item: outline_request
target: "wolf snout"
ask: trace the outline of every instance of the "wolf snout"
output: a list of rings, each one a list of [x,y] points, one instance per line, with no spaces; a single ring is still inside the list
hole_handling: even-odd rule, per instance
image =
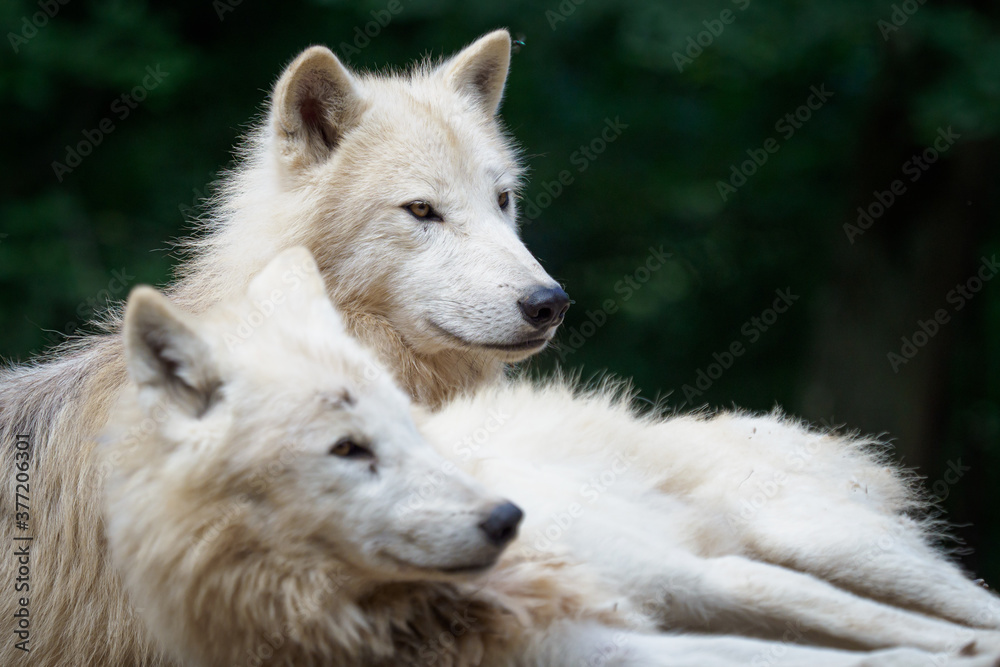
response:
[[[509,543],[517,534],[518,527],[523,517],[523,511],[516,505],[508,501],[500,504],[493,509],[488,516],[479,526],[491,544],[497,547],[502,547]]]
[[[570,301],[568,294],[561,288],[542,287],[534,290],[518,301],[524,319],[530,324],[539,329],[550,327],[561,323],[569,307]]]

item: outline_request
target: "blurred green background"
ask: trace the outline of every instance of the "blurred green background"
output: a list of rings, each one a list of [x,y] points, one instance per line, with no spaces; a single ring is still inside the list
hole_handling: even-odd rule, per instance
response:
[[[729,1],[590,0],[479,2],[395,0],[266,3],[235,0],[185,2],[14,0],[0,6],[5,39],[0,51],[0,108],[4,122],[0,214],[0,356],[22,361],[84,325],[95,312],[137,283],[164,284],[174,263],[168,241],[189,232],[200,200],[232,157],[232,148],[257,115],[280,68],[307,44],[327,43],[355,67],[401,66],[424,54],[449,54],[485,31],[504,25],[525,42],[514,58],[502,115],[524,149],[532,173],[522,206],[527,244],[575,298],[556,349],[529,363],[531,368],[582,367],[584,378],[605,371],[633,379],[644,397],[684,409],[703,405],[767,410],[778,405],[817,424],[841,425],[894,438],[900,458],[918,468],[959,527],[966,565],[1000,586],[1000,281],[967,282],[997,270],[981,261],[999,251],[1000,6],[992,2]],[[660,245],[671,256],[656,272],[639,269]],[[779,289],[792,304],[770,313]],[[873,217],[858,226],[859,206]],[[67,155],[82,142],[89,155]],[[600,136],[609,121],[621,130]]]

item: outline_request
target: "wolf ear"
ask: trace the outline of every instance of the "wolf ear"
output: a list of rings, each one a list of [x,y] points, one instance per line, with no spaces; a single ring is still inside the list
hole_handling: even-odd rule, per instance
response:
[[[275,87],[272,99],[271,116],[274,129],[289,152],[309,162],[321,161],[337,146],[344,133],[357,124],[365,108],[354,77],[327,47],[315,46],[304,50],[285,70]]]
[[[317,264],[311,252],[303,246],[297,246],[285,250],[276,255],[251,282],[248,289],[249,302],[253,304],[268,303],[280,305],[287,304],[300,313],[315,313],[314,306],[318,303],[322,312],[330,311],[337,322],[328,322],[339,330],[343,330],[343,324],[330,299],[324,281]]]
[[[510,62],[511,40],[507,30],[503,29],[486,34],[447,61],[442,67],[444,75],[454,89],[471,97],[477,105],[490,115],[495,115],[499,108],[503,93]]]
[[[291,298],[295,300],[304,298],[308,299],[321,298],[328,299],[324,282],[312,253],[303,246],[296,246],[281,251],[253,278],[248,289],[248,295],[253,299],[261,299],[277,296],[276,292],[281,292],[279,299]]]
[[[179,406],[194,416],[200,417],[210,406],[214,392],[220,384],[209,345],[202,339],[184,315],[179,311],[160,293],[150,287],[140,286],[131,291],[126,307],[123,336],[129,377],[141,388],[151,388],[163,395],[163,399]]]

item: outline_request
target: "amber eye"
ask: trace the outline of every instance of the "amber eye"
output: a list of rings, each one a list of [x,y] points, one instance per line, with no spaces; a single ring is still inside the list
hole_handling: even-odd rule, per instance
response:
[[[329,454],[343,458],[358,458],[369,459],[374,458],[373,452],[369,449],[356,443],[351,437],[343,437],[330,447]]]
[[[508,208],[510,201],[510,195],[509,191],[505,190],[498,195],[498,204],[501,210],[505,210]]]
[[[419,219],[431,221],[440,221],[442,219],[432,207],[426,202],[417,200],[408,204],[404,207],[410,214]]]

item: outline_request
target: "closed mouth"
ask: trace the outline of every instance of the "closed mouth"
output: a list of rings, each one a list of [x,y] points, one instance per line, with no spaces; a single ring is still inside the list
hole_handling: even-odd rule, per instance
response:
[[[521,351],[543,347],[548,341],[548,339],[542,338],[538,338],[512,344],[486,343],[480,343],[474,344],[480,347],[484,347],[494,349],[509,351]]]
[[[475,342],[469,341],[449,331],[431,320],[427,322],[433,327],[435,331],[465,346],[500,350],[507,351],[524,351],[542,347],[548,343],[548,338],[536,338],[514,343]]]
[[[495,561],[490,561],[489,563],[442,568],[438,568],[440,572],[448,574],[478,574],[486,571],[494,567]]]
[[[482,573],[492,568],[496,563],[498,556],[486,562],[462,565],[442,567],[435,567],[418,564],[397,557],[387,552],[382,552],[381,555],[398,564],[407,568],[412,568],[427,572],[432,571],[449,575],[472,575]]]

